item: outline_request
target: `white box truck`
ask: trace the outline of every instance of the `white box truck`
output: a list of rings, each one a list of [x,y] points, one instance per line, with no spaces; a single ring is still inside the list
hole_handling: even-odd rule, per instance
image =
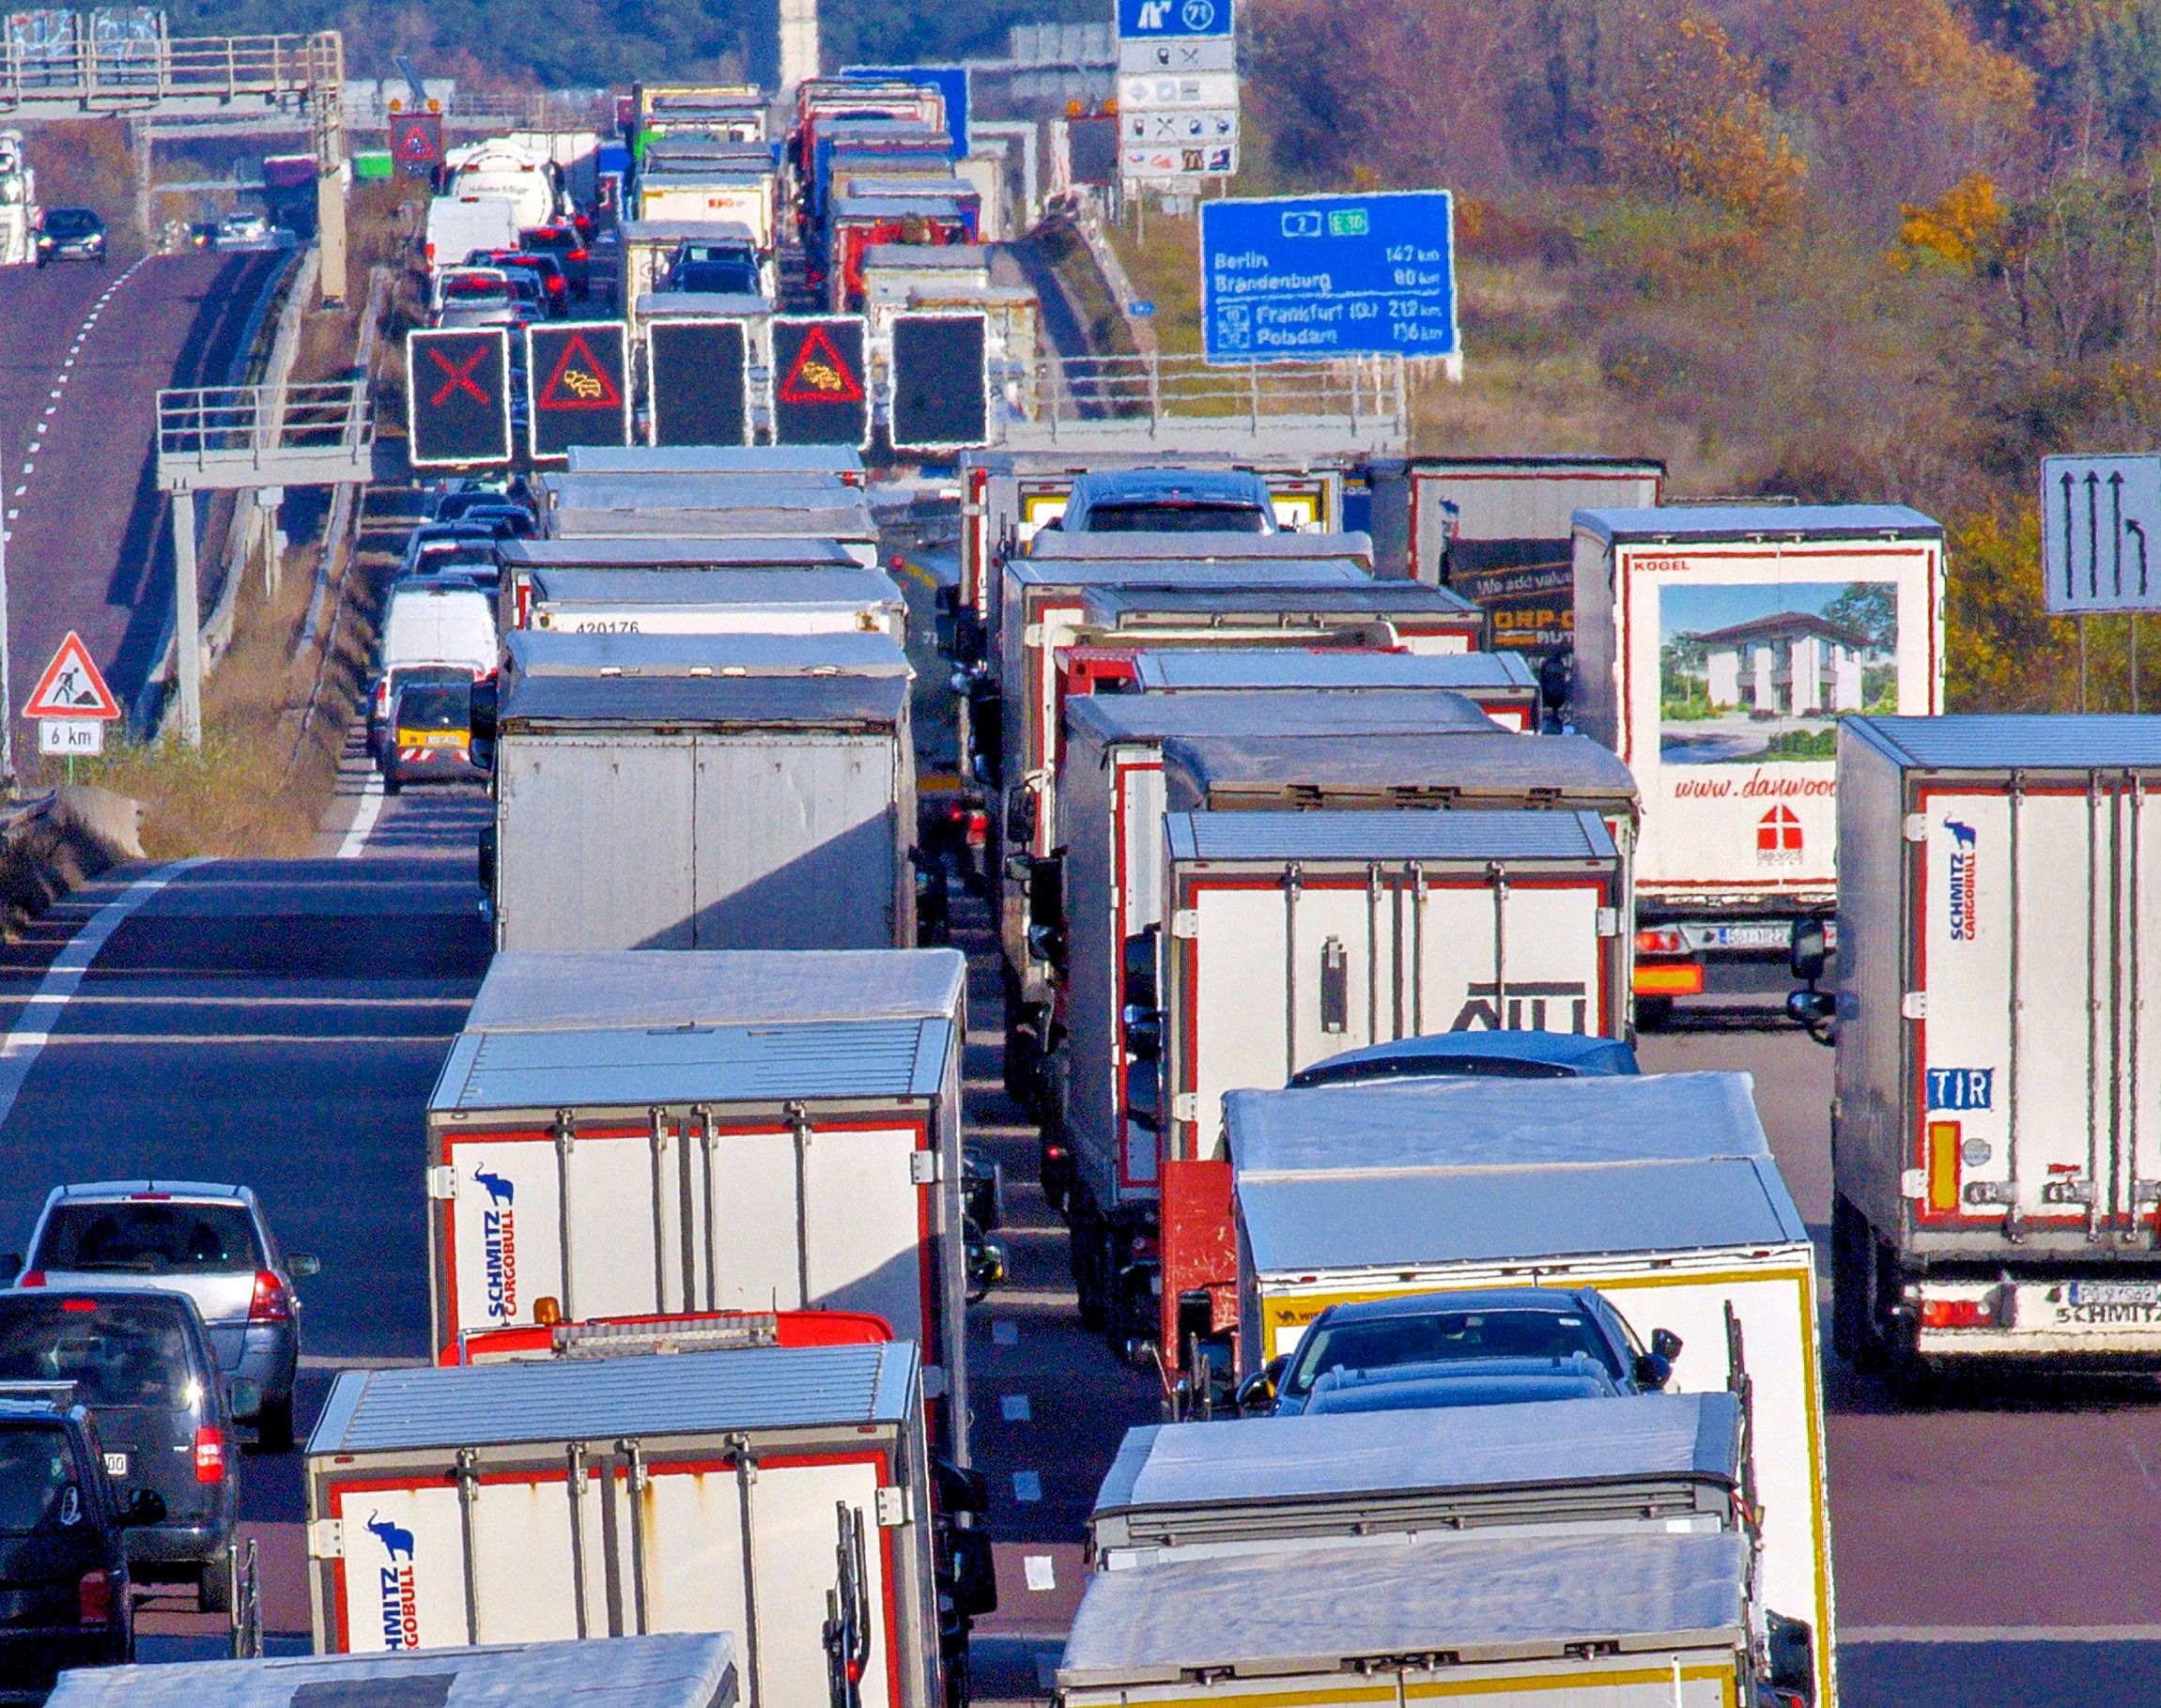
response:
[[[1519,1701],[1526,1708],[1720,1708],[1762,1701],[1753,1689],[1748,1545],[1738,1535],[1532,1535],[1501,1538],[1424,1536],[1390,1549],[1352,1546],[1181,1560],[1091,1577],[1056,1674],[1058,1708],[1207,1708],[1231,1701],[1273,1708],[1359,1708],[1423,1700]]]
[[[727,1631],[741,1639],[745,1702],[758,1708],[827,1702],[829,1669],[855,1672],[862,1702],[936,1708],[944,1701],[931,1538],[929,1472],[916,1347],[897,1344],[347,1372],[335,1381],[307,1448],[309,1582],[316,1651],[367,1653],[684,1631]]]
[[[1225,1119],[1235,1165],[1240,1370],[1247,1375],[1292,1350],[1305,1327],[1332,1302],[1444,1290],[1533,1285],[1598,1288],[1638,1329],[1670,1328],[1683,1339],[1670,1383],[1675,1392],[1718,1392],[1746,1379],[1761,1515],[1763,1601],[1812,1629],[1817,1704],[1834,1703],[1834,1615],[1814,1245],[1770,1155],[1745,1074],[1698,1073],[1536,1081],[1458,1078],[1231,1094]]]
[[[1664,508],[1583,511],[1576,517],[1574,725],[1613,748],[1636,774],[1644,805],[1636,875],[1639,1012],[1648,1024],[1675,999],[1714,986],[1734,991],[1784,991],[1784,961],[1796,918],[1828,916],[1835,902],[1835,731],[1849,714],[1934,715],[1942,709],[1944,546],[1940,525],[1910,508],[1858,506]]]
[[[949,1415],[935,1433],[965,1449],[965,1401],[959,1076],[965,1024],[965,962],[955,950],[828,952],[507,952],[498,955],[432,1092],[428,1114],[432,1320],[440,1353],[475,1333],[540,1324],[543,1297],[564,1321],[716,1311],[869,1312],[926,1349],[928,1395]]]
[[[1223,1332],[1235,1322],[1237,1266],[1230,1210],[1232,1175],[1225,1146],[1225,1095],[1241,1087],[1275,1086],[1320,1059],[1392,1039],[1454,1030],[1527,1028],[1625,1038],[1628,1029],[1625,864],[1599,812],[1564,808],[1540,810],[1171,811],[1164,816],[1163,930],[1157,938],[1158,1061],[1146,1061],[1146,1039],[1128,1078],[1128,1117],[1157,1124],[1160,1261],[1158,1344],[1167,1363],[1184,1363],[1193,1338]]]
[[[878,634],[904,645],[907,609],[900,588],[882,571],[853,568],[814,570],[741,569],[654,570],[634,574],[592,569],[541,570],[531,576],[530,626],[536,630],[579,634]]]
[[[2145,832],[2146,802],[2161,785],[2161,733],[2150,716],[1955,716],[1845,719],[1839,747],[1840,951],[1836,970],[1837,1088],[1832,1109],[1834,1327],[1842,1351],[1915,1390],[1932,1369],[2021,1360],[2151,1367],[2161,1362],[2161,1126],[2150,1089],[2161,1077],[2161,1008],[2146,998],[2161,969],[2161,835]]]
[[[1154,1266],[1134,1262],[1158,1241],[1160,1092],[1146,1056],[1163,1026],[1157,974],[1164,907],[1163,822],[1165,810],[1393,809],[1400,807],[1598,810],[1625,853],[1633,823],[1633,787],[1624,766],[1588,739],[1516,737],[1466,716],[1446,692],[1402,690],[1352,695],[1295,691],[1262,695],[1114,696],[1068,702],[1068,794],[1061,804],[1057,926],[1065,945],[1050,1081],[1058,1091],[1058,1118],[1046,1132],[1045,1190],[1065,1199],[1084,1320],[1104,1323],[1115,1344],[1152,1332],[1156,1303],[1136,1292]],[[1415,1000],[1402,1021],[1442,1030],[1456,1016],[1427,1013]],[[1133,1287],[1113,1285],[1120,1272],[1132,1272]]]
[[[917,891],[911,858],[917,825],[909,710],[911,672],[901,648],[885,635],[570,635],[526,629],[510,636],[491,717],[476,712],[475,743],[493,768],[494,822],[482,839],[482,871],[498,948],[843,948],[912,946]]]
[[[1579,510],[1651,507],[1659,504],[1665,466],[1652,459],[1562,455],[1556,456],[1420,458],[1408,465],[1410,553],[1417,579],[1449,587],[1474,600],[1491,619],[1495,647],[1542,656],[1573,644],[1571,542],[1573,515]]]
[[[577,1702],[580,1708],[734,1708],[742,1700],[733,1638],[724,1632],[492,1644],[486,1649],[276,1657],[82,1669],[65,1671],[46,1708],[271,1708],[271,1704],[424,1703],[434,1708],[487,1708],[505,1702]]]
[[[1134,661],[1134,685],[1145,694],[1225,694],[1323,689],[1335,693],[1371,693],[1413,688],[1441,688],[1462,694],[1503,729],[1535,733],[1539,726],[1539,685],[1517,653],[1429,654],[1344,649],[1315,650],[1294,645],[1150,650],[1137,654]]]
[[[531,625],[531,576],[543,569],[609,572],[684,571],[723,569],[841,569],[872,567],[863,555],[837,542],[805,538],[657,537],[629,538],[583,536],[563,539],[506,540],[496,547],[499,567],[498,623],[503,634]]]

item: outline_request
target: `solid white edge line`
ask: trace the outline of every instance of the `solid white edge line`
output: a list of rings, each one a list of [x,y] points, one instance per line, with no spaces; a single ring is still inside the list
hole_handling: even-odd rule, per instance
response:
[[[1838,1635],[1839,1645],[1859,1644],[1972,1645],[2032,1642],[2050,1643],[2087,1643],[2161,1642],[2161,1624],[2122,1624],[2118,1625],[1974,1625],[1860,1626],[1840,1628]]]
[[[355,859],[363,855],[367,840],[383,809],[385,799],[380,772],[372,771],[361,795],[356,815],[340,844],[335,857],[339,859]]]
[[[153,868],[96,912],[54,959],[0,1048],[0,1128],[4,1126],[29,1074],[61,1014],[100,950],[119,925],[179,875],[209,861],[206,856],[195,856]]]

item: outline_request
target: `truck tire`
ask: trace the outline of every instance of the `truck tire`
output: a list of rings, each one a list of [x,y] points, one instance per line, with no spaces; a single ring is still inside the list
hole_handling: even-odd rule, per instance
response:
[[[198,1582],[199,1601],[201,1612],[214,1614],[229,1614],[232,1609],[231,1566],[225,1556],[221,1555],[201,1567]]]
[[[1674,998],[1667,996],[1642,996],[1636,998],[1634,1008],[1637,1031],[1642,1032],[1656,1032],[1663,1030],[1670,1022],[1674,1008]]]
[[[1867,1254],[1871,1236],[1866,1223],[1844,1197],[1834,1197],[1831,1239],[1833,1348],[1849,1366],[1860,1367],[1872,1308]]]

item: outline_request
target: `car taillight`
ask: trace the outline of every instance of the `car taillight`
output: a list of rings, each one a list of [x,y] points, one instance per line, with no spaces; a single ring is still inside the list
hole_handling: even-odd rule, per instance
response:
[[[110,1621],[114,1606],[112,1576],[101,1568],[85,1574],[80,1578],[78,1587],[79,1623],[85,1625],[103,1624]]]
[[[590,253],[583,247],[577,247],[567,251],[567,259],[574,263],[588,261]]]
[[[965,837],[969,847],[982,848],[987,842],[987,814],[980,810],[972,810],[966,815]]]
[[[19,1276],[16,1285],[22,1287],[43,1287],[46,1284],[46,1276],[42,1270],[33,1269],[25,1271]]]
[[[248,1319],[252,1323],[268,1323],[286,1322],[291,1319],[290,1301],[285,1287],[276,1274],[266,1269],[256,1271]]]
[[[1921,1327],[1931,1329],[1983,1328],[1993,1325],[1995,1315],[1993,1304],[1989,1300],[1922,1300],[1920,1308]]]
[[[193,1442],[193,1464],[196,1483],[204,1485],[213,1485],[222,1481],[224,1474],[224,1445],[222,1433],[217,1427],[205,1424],[196,1430]]]
[[[1676,955],[1688,952],[1688,945],[1684,933],[1676,928],[1652,928],[1638,931],[1635,934],[1635,949],[1639,955]]]

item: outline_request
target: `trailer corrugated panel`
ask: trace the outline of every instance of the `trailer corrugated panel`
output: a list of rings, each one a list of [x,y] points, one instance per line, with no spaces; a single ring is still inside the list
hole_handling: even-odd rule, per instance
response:
[[[862,1700],[900,1708],[934,1708],[939,1695],[937,1621],[929,1541],[929,1495],[915,1347],[895,1343],[347,1373],[337,1378],[307,1449],[311,1591],[317,1650],[370,1652],[672,1631],[732,1631],[742,1638],[748,1700],[773,1706],[826,1700],[827,1597],[836,1595],[862,1642]]]
[[[1486,1700],[1512,1696],[1595,1708],[1733,1708],[1746,1687],[1749,1643],[1748,1543],[1738,1535],[1640,1535],[1420,1539],[1397,1548],[1325,1548],[1162,1562],[1092,1577],[1057,1673],[1060,1701],[1073,1706],[1220,1700],[1225,1678],[1240,1681],[1243,1700],[1315,1708],[1409,1700],[1432,1687]]]

